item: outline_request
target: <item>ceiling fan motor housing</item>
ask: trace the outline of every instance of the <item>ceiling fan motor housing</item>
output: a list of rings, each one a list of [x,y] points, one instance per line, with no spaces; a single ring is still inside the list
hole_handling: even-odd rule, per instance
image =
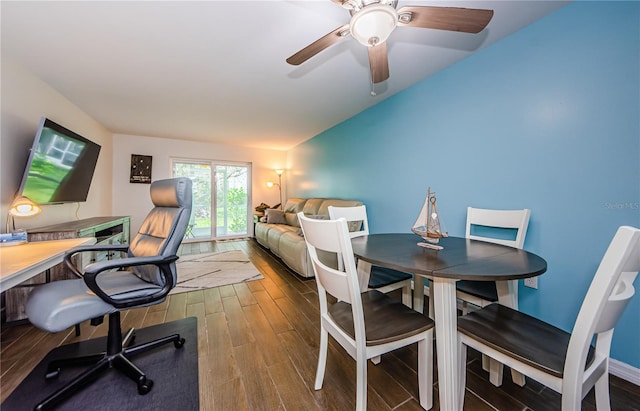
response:
[[[366,7],[373,4],[382,4],[389,5],[396,8],[398,0],[342,0],[342,7],[346,9],[350,12],[352,16],[357,12]],[[334,2],[337,0],[333,0]]]
[[[378,3],[369,5],[353,14],[350,23],[350,32],[357,41],[366,46],[371,47],[386,41],[397,25],[398,18],[398,14],[395,8],[391,5]]]

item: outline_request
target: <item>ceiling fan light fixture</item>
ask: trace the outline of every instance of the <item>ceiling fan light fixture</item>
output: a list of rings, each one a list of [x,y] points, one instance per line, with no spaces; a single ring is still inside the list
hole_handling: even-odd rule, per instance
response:
[[[366,7],[355,14],[353,16],[350,22],[350,32],[357,41],[366,46],[371,47],[386,41],[395,28],[398,20],[398,15],[396,10],[392,6],[381,4],[375,4]]]

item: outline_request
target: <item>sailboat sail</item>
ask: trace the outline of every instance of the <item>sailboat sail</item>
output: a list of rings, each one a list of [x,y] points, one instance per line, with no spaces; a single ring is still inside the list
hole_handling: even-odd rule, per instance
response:
[[[412,229],[414,233],[422,237],[426,241],[433,244],[438,244],[440,238],[448,237],[447,233],[442,231],[439,215],[437,210],[435,192],[431,192],[429,187],[425,202],[417,219]]]

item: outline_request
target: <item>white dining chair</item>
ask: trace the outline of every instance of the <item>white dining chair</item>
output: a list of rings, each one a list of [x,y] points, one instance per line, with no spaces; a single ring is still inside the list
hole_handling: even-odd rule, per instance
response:
[[[530,218],[530,209],[514,210],[497,210],[468,207],[466,224],[465,237],[470,239],[484,241],[522,249],[524,244]],[[496,283],[491,281],[477,281],[461,280],[456,283],[457,297],[462,303],[462,311],[465,315],[469,310],[469,304],[479,307],[483,307],[498,301],[498,294]],[[518,309],[518,280],[510,280],[508,285],[511,308]],[[483,233],[475,233],[475,229],[483,229]],[[502,238],[498,237],[499,233],[509,234]]]
[[[459,373],[461,380],[460,405],[463,401],[466,373],[466,347],[471,347],[536,380],[562,395],[561,405],[563,410],[581,410],[582,399],[595,386],[596,409],[601,410],[610,410],[608,371],[610,349],[615,325],[635,292],[633,285],[640,269],[640,229],[623,225],[618,229],[597,270],[585,297],[571,334],[536,318],[499,304],[492,304],[458,319],[458,334],[460,356]]]
[[[508,246],[519,249],[523,248],[530,218],[530,209],[506,210],[485,209],[468,207],[465,234],[466,238]],[[497,285],[492,281],[483,281],[461,280],[456,283],[456,297],[461,303],[461,309],[463,316],[469,312],[470,304],[476,307],[483,307],[499,301]],[[493,385],[498,386],[502,385],[503,365],[483,354],[482,361],[483,369],[490,372],[490,381]],[[518,280],[508,280],[508,300],[511,308],[518,310]],[[521,386],[525,384],[524,376],[512,370],[512,381]]]
[[[414,278],[412,274],[384,267],[372,265],[370,271],[367,289],[371,290],[374,289],[384,293],[388,293],[398,289],[402,289],[402,301],[408,308],[412,306],[412,288],[411,280]],[[328,206],[329,218],[333,220],[340,218],[345,218],[350,229],[349,234],[351,238],[361,237],[369,234],[368,218],[365,205],[350,207],[340,207]]]
[[[376,290],[371,290],[361,293],[347,223],[343,217],[337,220],[319,220],[308,218],[300,211],[298,218],[302,228],[315,275],[320,305],[321,325],[319,354],[314,388],[318,390],[322,388],[326,367],[329,334],[333,337],[356,362],[356,410],[366,410],[367,400],[367,360],[416,342],[418,346],[418,363],[417,367],[419,396],[420,405],[427,410],[433,406],[433,333],[434,321]],[[337,254],[342,261],[342,270],[325,265],[318,256],[319,251]],[[329,294],[338,301],[330,299]]]

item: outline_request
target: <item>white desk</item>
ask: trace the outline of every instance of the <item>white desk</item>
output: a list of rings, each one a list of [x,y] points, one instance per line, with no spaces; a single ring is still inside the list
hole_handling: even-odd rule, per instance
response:
[[[58,240],[29,242],[21,245],[0,247],[0,292],[3,292],[17,285],[62,262],[65,253],[69,250],[77,246],[94,244],[97,240],[92,237],[87,238],[78,238]]]

